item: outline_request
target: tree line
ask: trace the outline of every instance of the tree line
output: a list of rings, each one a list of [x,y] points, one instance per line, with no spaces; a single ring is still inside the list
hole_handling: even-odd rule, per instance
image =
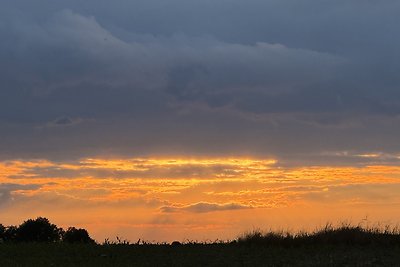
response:
[[[57,225],[53,224],[46,218],[42,217],[39,217],[35,219],[28,219],[18,226],[5,226],[0,223],[0,242],[55,242],[78,243],[96,243],[90,236],[86,229],[71,227],[65,230]]]

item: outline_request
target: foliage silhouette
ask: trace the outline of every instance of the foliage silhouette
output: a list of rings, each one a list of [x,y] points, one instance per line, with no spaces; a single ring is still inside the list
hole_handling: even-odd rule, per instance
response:
[[[88,231],[85,229],[78,228],[80,229],[78,229],[74,227],[70,227],[64,232],[63,236],[63,240],[64,242],[73,243],[94,243],[94,239],[90,238]]]
[[[3,242],[4,240],[4,233],[6,229],[4,225],[0,224],[0,242]]]
[[[43,217],[39,217],[35,219],[29,219],[25,221],[19,226],[5,226],[2,224],[0,224],[0,243],[17,242],[44,242],[51,243],[55,242],[78,243],[96,243],[90,236],[87,230],[80,228],[70,227],[65,231],[54,224],[50,223],[48,219]]]
[[[259,246],[273,246],[294,247],[308,245],[314,246],[327,245],[344,245],[357,246],[374,245],[385,246],[400,245],[400,232],[398,228],[389,229],[391,227],[386,227],[385,229],[377,228],[364,228],[360,226],[353,226],[346,224],[344,224],[338,227],[334,227],[330,224],[328,224],[323,228],[311,233],[301,232],[296,234],[287,232],[268,232],[264,233],[258,230],[244,234],[231,243],[242,245]]]
[[[1,238],[4,242],[12,241],[16,241],[17,231],[17,226],[6,226]]]
[[[47,218],[39,217],[35,220],[29,219],[21,224],[18,228],[16,232],[16,240],[26,242],[53,242],[60,241],[62,237],[63,232],[62,228],[58,228],[55,224],[51,224]]]
[[[334,228],[330,223],[325,226],[313,232],[301,232],[297,233],[289,232],[273,232],[275,231],[264,232],[257,230],[243,234],[233,241],[217,241],[210,243],[204,243],[193,241],[183,242],[175,241],[170,244],[171,247],[183,247],[193,245],[222,245],[266,247],[291,247],[336,245],[365,246],[375,245],[384,246],[400,246],[400,228],[396,227],[392,228],[388,226],[371,228],[372,227],[353,226],[349,224],[343,224]],[[4,243],[13,242],[24,242],[65,243],[96,244],[86,229],[70,227],[65,231],[53,224],[46,218],[39,217],[36,219],[29,219],[25,221],[19,226],[5,226],[0,223],[0,242]],[[107,238],[103,245],[129,245],[144,246],[163,245],[139,240],[137,243],[132,244],[126,240],[121,240],[118,236],[116,242],[110,242]]]

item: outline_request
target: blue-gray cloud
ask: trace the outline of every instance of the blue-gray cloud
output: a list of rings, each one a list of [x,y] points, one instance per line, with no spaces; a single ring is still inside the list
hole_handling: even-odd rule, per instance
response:
[[[0,183],[0,207],[7,205],[13,198],[13,193],[16,191],[25,191],[36,190],[40,188],[42,186],[35,184],[28,184],[24,185],[18,184],[4,183]]]
[[[398,48],[400,41],[396,25],[400,22],[396,12],[400,4],[395,1],[378,2],[346,1],[258,1],[192,1],[175,0],[165,3],[157,0],[145,1],[58,1],[42,0],[34,4],[24,0],[5,3],[0,13],[0,34],[4,41],[0,43],[0,140],[1,157],[79,157],[92,154],[189,154],[193,153],[277,155],[282,158],[316,158],[331,151],[376,151],[384,153],[396,153],[400,148],[394,141],[400,129],[397,125],[400,108]]]

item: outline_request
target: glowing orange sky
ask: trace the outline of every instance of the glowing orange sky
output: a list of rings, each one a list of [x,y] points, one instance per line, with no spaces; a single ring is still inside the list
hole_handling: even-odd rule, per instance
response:
[[[400,167],[391,166],[337,167],[307,167],[285,168],[278,165],[276,160],[243,158],[151,158],[115,159],[87,158],[79,161],[55,162],[44,160],[20,161],[5,161],[0,163],[0,219],[3,224],[20,224],[24,219],[44,216],[60,226],[74,225],[87,228],[97,240],[101,241],[105,238],[119,236],[134,241],[139,238],[160,241],[169,241],[175,239],[201,239],[232,238],[244,231],[259,228],[309,229],[331,221],[349,220],[357,223],[367,216],[373,221],[395,224],[400,221],[398,211],[400,207]]]

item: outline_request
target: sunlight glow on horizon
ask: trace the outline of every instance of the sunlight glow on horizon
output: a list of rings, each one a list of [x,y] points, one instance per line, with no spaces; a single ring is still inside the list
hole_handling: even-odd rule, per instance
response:
[[[400,204],[400,197],[397,193],[400,188],[400,166],[330,167],[299,167],[285,168],[277,165],[277,161],[273,159],[229,158],[163,158],[109,159],[91,158],[65,162],[54,162],[46,160],[19,161],[17,160],[0,162],[0,192],[2,215],[2,223],[17,223],[24,219],[40,216],[47,216],[55,219],[59,224],[85,226],[99,239],[104,238],[106,229],[110,235],[119,233],[132,239],[144,237],[160,240],[183,237],[194,238],[211,237],[222,238],[250,228],[256,225],[261,227],[265,225],[279,227],[301,218],[298,227],[307,227],[325,219],[340,218],[346,214],[353,214],[357,217],[375,213],[378,220],[396,220],[400,219],[397,215],[390,216],[389,210],[396,210]],[[378,207],[384,203],[390,203],[383,209]],[[383,210],[387,210],[386,215],[382,215]],[[333,211],[330,215],[324,211]],[[183,233],[178,229],[186,229]]]

